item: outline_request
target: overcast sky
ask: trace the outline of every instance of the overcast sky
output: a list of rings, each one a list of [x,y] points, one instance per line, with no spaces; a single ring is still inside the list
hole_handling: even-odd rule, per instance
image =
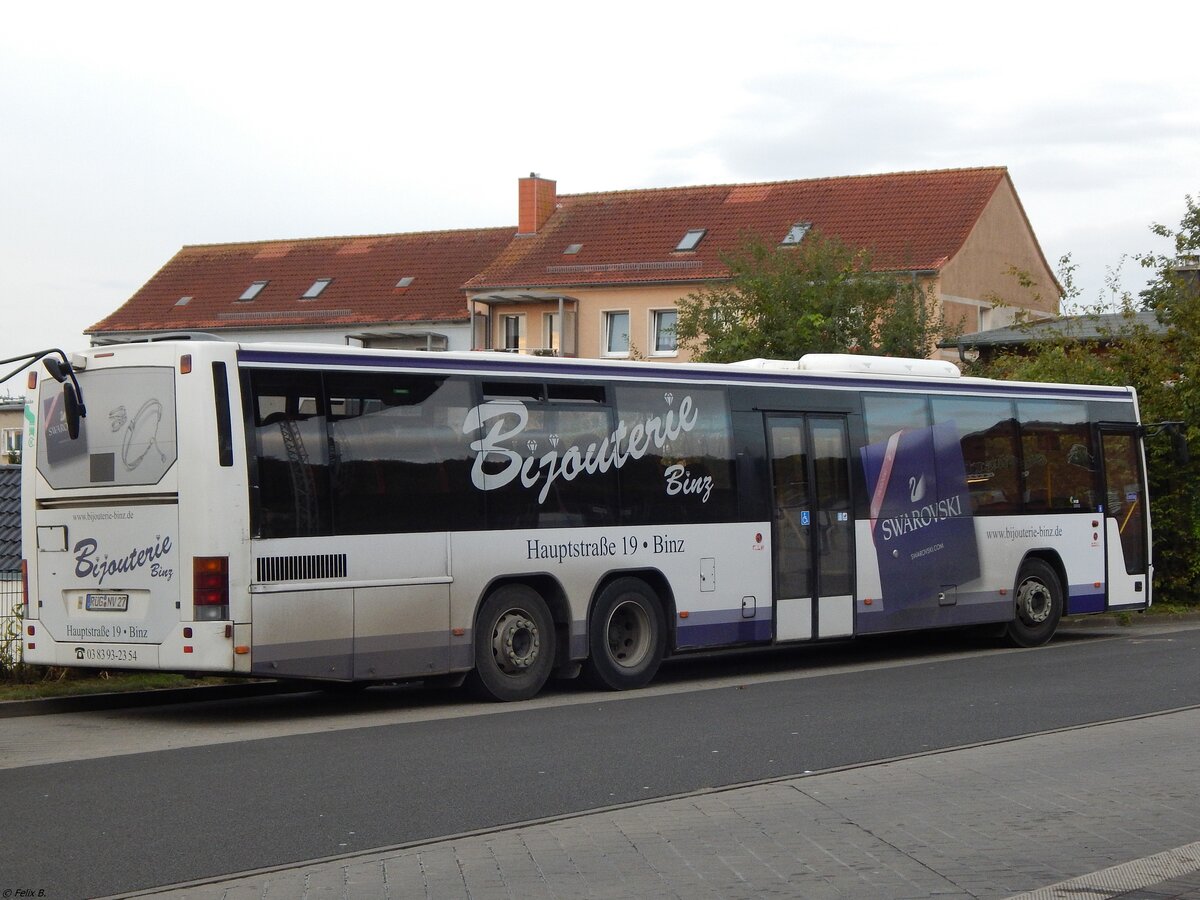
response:
[[[83,347],[82,330],[114,310],[185,244],[516,225],[517,178],[532,171],[557,180],[560,193],[714,183],[778,180],[938,168],[1006,165],[1050,263],[1070,251],[1088,303],[1106,297],[1105,276],[1126,254],[1165,249],[1148,225],[1179,223],[1186,194],[1200,195],[1200,81],[1194,73],[1194,18],[1184,4],[928,3],[520,3],[132,3],[7,4],[0,39],[0,358],[46,346]],[[1127,262],[1125,287],[1139,289],[1144,276]]]

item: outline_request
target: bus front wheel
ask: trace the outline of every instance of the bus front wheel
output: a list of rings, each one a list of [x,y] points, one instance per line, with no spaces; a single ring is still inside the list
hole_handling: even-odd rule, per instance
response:
[[[555,632],[553,620],[543,597],[527,585],[514,584],[501,587],[489,595],[479,611],[474,643],[475,667],[470,676],[471,688],[476,695],[486,699],[504,702],[530,699],[540,691],[550,675],[555,657]]]
[[[1039,646],[1049,641],[1056,629],[1063,612],[1063,593],[1060,580],[1053,567],[1043,560],[1034,558],[1026,561],[1022,567],[1018,576],[1015,594],[1016,615],[1007,628],[1008,639],[1017,646],[1026,647]]]
[[[589,622],[589,655],[585,668],[586,677],[596,686],[613,690],[626,690],[642,687],[654,677],[664,656],[666,640],[666,627],[661,604],[654,590],[641,580],[633,577],[622,577],[609,584],[598,597]]]

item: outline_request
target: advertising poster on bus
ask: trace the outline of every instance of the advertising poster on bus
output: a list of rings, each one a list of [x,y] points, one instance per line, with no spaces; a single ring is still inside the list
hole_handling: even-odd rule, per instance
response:
[[[886,440],[863,447],[861,451],[869,490],[872,535],[880,572],[885,606],[891,611],[929,603],[944,585],[961,585],[979,577],[980,569],[974,524],[962,452],[954,423],[941,423],[933,426],[895,432]]]

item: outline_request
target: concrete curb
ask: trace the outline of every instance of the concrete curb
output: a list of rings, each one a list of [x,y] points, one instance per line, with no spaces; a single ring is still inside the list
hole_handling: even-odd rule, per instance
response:
[[[1194,612],[1170,613],[1150,613],[1140,610],[1135,610],[1122,613],[1107,613],[1081,616],[1065,617],[1061,620],[1060,627],[1085,628],[1138,627],[1154,626],[1160,624],[1188,622],[1200,622],[1200,608]]]
[[[264,681],[233,684],[211,685],[153,690],[84,694],[24,700],[0,701],[0,719],[7,718],[77,712],[85,712],[121,708],[135,708],[191,702],[234,699],[313,690],[312,685],[289,684],[275,681]]]

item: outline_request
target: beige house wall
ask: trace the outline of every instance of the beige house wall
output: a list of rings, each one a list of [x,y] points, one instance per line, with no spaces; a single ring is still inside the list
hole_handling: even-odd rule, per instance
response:
[[[1021,309],[1038,318],[1059,313],[1060,290],[1054,274],[1046,262],[1010,182],[1003,179],[960,251],[943,266],[937,289],[949,322],[961,321],[965,332],[1009,324]],[[1012,269],[1029,274],[1033,283],[1029,288],[1022,287]],[[980,309],[992,309],[998,299],[1003,306],[980,318]]]
[[[656,352],[654,348],[654,315],[656,311],[677,309],[679,302],[688,295],[703,288],[701,284],[658,286],[634,285],[616,288],[571,288],[568,292],[578,303],[567,303],[565,309],[568,318],[575,313],[578,341],[574,355],[583,358],[613,358],[658,359],[677,362],[690,362],[693,354],[682,347],[671,353]],[[524,302],[494,306],[491,324],[491,347],[504,348],[504,318],[510,315],[522,316],[524,322],[518,350],[529,353],[548,346],[544,337],[543,314],[559,311],[557,302],[539,303]],[[941,304],[951,331],[965,333],[977,330],[980,306],[991,307],[987,301],[963,301],[944,293],[942,278],[926,276],[917,279],[934,304]],[[630,353],[613,357],[605,352],[605,324],[607,314],[628,311],[630,326]],[[479,303],[476,315],[485,315],[487,307]]]
[[[675,285],[671,286],[635,286],[624,288],[601,288],[581,290],[574,293],[580,300],[579,331],[581,356],[605,357],[605,313],[629,311],[630,358],[653,358],[674,361],[690,361],[692,355],[683,349],[665,353],[655,351],[653,316],[655,311],[676,309],[680,300],[700,286]]]
[[[671,352],[655,351],[654,312],[676,309],[679,300],[698,289],[699,285],[637,286],[606,288],[571,288],[568,293],[578,304],[566,303],[564,311],[568,318],[574,313],[578,338],[576,355],[585,358],[652,358],[673,361],[690,361],[691,354],[681,349]],[[492,348],[504,347],[504,318],[510,315],[522,316],[524,325],[520,341],[520,351],[531,352],[547,347],[544,332],[544,314],[558,312],[558,302],[495,305],[491,323]],[[617,357],[605,353],[605,329],[606,313],[629,312],[630,352]],[[486,306],[478,304],[477,315],[486,313]]]

